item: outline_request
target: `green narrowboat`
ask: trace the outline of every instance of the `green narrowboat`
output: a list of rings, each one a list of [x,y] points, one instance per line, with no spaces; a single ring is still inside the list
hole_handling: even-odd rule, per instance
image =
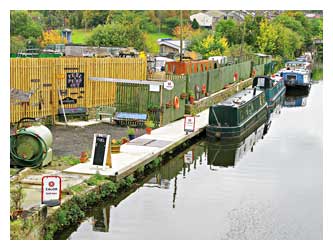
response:
[[[253,82],[252,87],[255,88],[265,91],[265,98],[268,105],[269,114],[270,113],[272,113],[277,106],[282,106],[284,99],[286,91],[286,88],[282,77],[276,76],[258,76],[253,79]]]
[[[229,140],[235,139],[242,140],[248,136],[263,124],[268,123],[269,118],[268,107],[265,98],[265,91],[255,88],[253,89],[245,89],[224,101],[210,107],[209,112],[209,121],[206,130],[206,135],[210,138]]]

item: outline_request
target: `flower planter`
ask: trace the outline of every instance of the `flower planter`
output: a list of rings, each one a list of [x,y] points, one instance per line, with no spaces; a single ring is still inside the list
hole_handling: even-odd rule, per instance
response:
[[[187,96],[187,94],[185,93],[181,93],[180,97],[181,99],[185,99]]]
[[[120,153],[120,149],[121,145],[111,145],[111,152],[114,153]]]
[[[88,153],[86,152],[81,152],[80,161],[80,163],[84,163],[88,161]]]
[[[148,127],[146,129],[146,133],[149,134],[151,134],[152,128]]]
[[[166,103],[166,108],[171,108],[172,106],[172,104],[170,103]]]
[[[195,97],[191,96],[189,98],[190,104],[193,104],[195,99],[193,98]]]

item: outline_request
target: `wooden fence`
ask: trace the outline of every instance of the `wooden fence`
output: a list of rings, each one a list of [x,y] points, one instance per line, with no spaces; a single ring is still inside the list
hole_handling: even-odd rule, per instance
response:
[[[140,58],[12,58],[10,61],[10,82],[11,94],[10,117],[11,124],[16,122],[23,117],[39,117],[52,116],[54,119],[58,112],[59,104],[59,99],[58,90],[60,90],[62,99],[67,98],[71,103],[65,105],[66,108],[81,107],[91,108],[101,105],[111,105],[115,102],[116,94],[116,85],[103,82],[91,82],[88,77],[103,77],[145,80],[147,65],[145,60]],[[81,84],[69,83],[69,79],[73,73],[75,79],[75,73],[84,80]],[[20,96],[30,94],[29,102],[23,101],[16,97],[18,92]]]

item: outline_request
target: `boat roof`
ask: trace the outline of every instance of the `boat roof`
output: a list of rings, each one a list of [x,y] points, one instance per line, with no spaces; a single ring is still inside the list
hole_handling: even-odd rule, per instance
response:
[[[286,64],[310,64],[308,62],[300,61],[290,61],[286,62]]]
[[[256,90],[255,95],[254,95],[253,96],[254,91],[253,87],[248,89],[242,90],[242,91],[230,97],[224,101],[213,106],[226,106],[236,108],[242,106],[253,99],[254,97],[255,96],[257,96],[263,93],[263,91],[258,89]]]

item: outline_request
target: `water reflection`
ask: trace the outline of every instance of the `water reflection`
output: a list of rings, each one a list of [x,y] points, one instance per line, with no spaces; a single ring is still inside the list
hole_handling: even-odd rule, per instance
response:
[[[264,129],[265,125],[263,125],[253,132],[246,138],[242,141],[234,141],[226,143],[222,141],[212,142],[206,141],[207,153],[207,162],[209,166],[230,167],[234,167],[239,160],[249,151],[253,152],[253,148],[256,143],[264,136]]]
[[[96,210],[96,211],[94,214],[92,221],[93,226],[92,230],[98,232],[109,232],[110,216],[110,206],[108,206],[101,209]]]
[[[286,93],[285,99],[283,105],[285,107],[305,107],[307,104],[307,99],[309,95],[310,89],[288,89]]]

